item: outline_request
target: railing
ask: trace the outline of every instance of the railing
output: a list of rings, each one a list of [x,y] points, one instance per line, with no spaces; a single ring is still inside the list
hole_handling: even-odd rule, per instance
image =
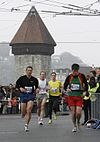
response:
[[[99,119],[100,119],[100,93],[94,93],[90,96],[92,96],[91,99],[91,114],[92,118]]]

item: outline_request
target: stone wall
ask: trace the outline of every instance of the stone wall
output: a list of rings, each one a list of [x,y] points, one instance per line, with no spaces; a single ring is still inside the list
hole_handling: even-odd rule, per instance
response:
[[[47,77],[48,80],[50,77],[51,63],[51,56],[43,55],[18,55],[16,56],[15,57],[15,62],[16,70],[15,68],[16,79],[25,74],[25,70],[28,65],[29,67],[29,65],[33,67],[33,76],[38,77],[39,77],[39,75],[41,70],[46,71]]]

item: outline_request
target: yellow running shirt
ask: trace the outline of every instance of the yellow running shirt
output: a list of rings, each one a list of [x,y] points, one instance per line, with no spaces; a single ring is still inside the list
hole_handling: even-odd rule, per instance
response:
[[[61,92],[61,90],[60,90],[62,86],[62,83],[58,80],[57,80],[53,82],[52,80],[48,82],[49,88],[50,86],[49,95],[52,96],[60,96]]]

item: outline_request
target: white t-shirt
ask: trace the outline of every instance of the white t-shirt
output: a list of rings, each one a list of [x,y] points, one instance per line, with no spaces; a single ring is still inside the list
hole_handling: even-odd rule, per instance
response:
[[[38,78],[39,86],[39,94],[43,94],[46,93],[47,84],[46,79],[44,80],[42,80]]]

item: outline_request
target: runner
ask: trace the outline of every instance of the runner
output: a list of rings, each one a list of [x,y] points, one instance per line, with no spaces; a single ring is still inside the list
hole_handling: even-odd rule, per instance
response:
[[[39,125],[43,125],[43,120],[45,107],[46,101],[48,97],[47,92],[47,85],[46,76],[46,72],[42,71],[40,73],[40,78],[38,79],[39,85],[38,89],[37,90],[37,97],[36,95],[37,99],[37,109],[38,119],[38,123]]]
[[[38,87],[38,80],[34,77],[32,75],[33,68],[30,66],[29,65],[26,69],[26,75],[20,77],[16,82],[16,86],[20,91],[20,96],[21,108],[21,112],[22,116],[25,120],[25,124],[24,129],[26,132],[30,130],[29,129],[28,126],[31,118],[31,114],[33,106],[33,102],[35,97],[35,91]]]
[[[83,96],[83,92],[84,90],[84,95],[86,95],[86,93],[88,90],[88,86],[87,81],[84,75],[80,73],[79,72],[79,65],[77,64],[73,64],[72,67],[72,72],[66,79],[64,85],[64,90],[67,91],[68,95],[68,104],[70,108],[72,116],[72,119],[74,127],[72,130],[72,132],[76,132],[78,127],[79,130],[80,128],[80,122],[82,107],[83,99],[82,94]]]
[[[54,119],[57,119],[56,112],[57,114],[59,103],[59,99],[61,95],[62,83],[58,80],[56,80],[56,74],[57,73],[53,72],[51,74],[51,79],[48,83],[49,89],[49,122],[47,123],[51,124],[52,122],[52,111],[53,109],[55,114],[54,115]]]

